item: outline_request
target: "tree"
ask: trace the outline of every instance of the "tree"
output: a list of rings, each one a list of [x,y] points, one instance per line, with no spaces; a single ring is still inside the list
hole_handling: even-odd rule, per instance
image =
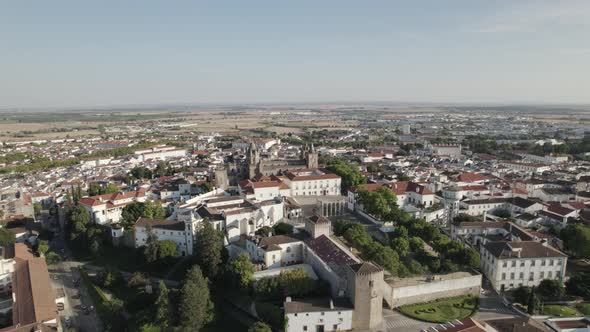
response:
[[[309,277],[305,269],[300,268],[292,270],[280,272],[279,278],[279,284],[283,292],[283,296],[299,296],[303,297],[310,294],[314,289],[315,284],[313,280]]]
[[[275,235],[288,235],[293,233],[294,226],[293,225],[282,222],[279,222],[273,226],[273,230]]]
[[[169,292],[164,282],[161,280],[159,284],[159,291],[158,296],[155,302],[156,310],[155,318],[155,322],[160,326],[161,326],[162,330],[166,330],[170,323],[170,319],[172,315],[169,294]]]
[[[161,205],[155,203],[150,200],[149,200],[144,203],[143,202],[143,207],[141,215],[142,217],[152,219],[161,219],[165,217],[165,212]]]
[[[347,193],[349,188],[353,188],[357,187],[362,184],[366,183],[366,178],[362,175],[357,167],[350,164],[340,159],[335,159],[328,161],[329,166],[325,167],[330,171],[338,175],[342,178],[341,185],[342,189],[342,193]]]
[[[48,240],[39,240],[38,246],[37,247],[37,251],[39,254],[44,256],[49,250]]]
[[[197,262],[202,269],[204,274],[210,279],[214,279],[218,273],[220,265],[222,261],[222,254],[223,246],[222,237],[219,231],[215,230],[210,222],[203,222],[203,227],[197,231],[194,250]]]
[[[158,245],[157,258],[160,259],[167,257],[173,257],[177,256],[177,247],[175,242],[171,240],[160,240],[159,242],[158,240]]]
[[[405,257],[409,253],[410,247],[409,240],[408,242],[407,238],[401,237],[397,237],[393,239],[391,244],[393,249],[397,252],[400,257]]]
[[[454,217],[453,221],[456,223],[465,222],[473,222],[478,221],[478,218],[475,217],[464,213],[459,213],[458,215]]]
[[[140,272],[134,272],[128,281],[128,286],[131,287],[142,287],[146,285],[150,282],[149,278],[144,274]]]
[[[559,280],[545,279],[542,280],[537,288],[537,293],[545,299],[552,299],[556,300],[560,298],[564,295],[564,288],[562,284]]]
[[[272,328],[265,323],[259,321],[252,325],[248,330],[248,332],[272,332]]]
[[[230,261],[226,269],[226,274],[229,281],[236,289],[247,289],[251,281],[253,280],[254,266],[251,262],[248,254],[242,252],[238,257]]]
[[[15,234],[12,232],[3,227],[1,228],[0,229],[0,246],[7,246],[15,242]]]
[[[33,206],[34,211],[34,215],[35,217],[39,217],[42,209],[42,205],[39,203],[34,203]]]
[[[514,290],[512,294],[513,300],[514,302],[519,303],[523,305],[525,305],[528,303],[530,294],[530,288],[526,286],[520,286]]]
[[[536,297],[535,292],[535,287],[533,286],[529,295],[527,309],[527,313],[531,315],[535,314],[537,308],[539,303],[539,301]]]
[[[155,262],[158,258],[159,248],[159,243],[156,235],[153,233],[151,225],[148,224],[146,228],[147,235],[146,244],[143,250],[144,260],[149,263]]]
[[[105,187],[104,192],[104,194],[110,194],[117,193],[119,191],[119,187],[116,185],[112,183],[110,183]]]
[[[492,213],[498,217],[506,219],[511,217],[511,214],[509,210],[505,209],[498,209]]]
[[[203,193],[207,193],[213,190],[213,187],[211,183],[209,182],[204,182],[200,187]]]
[[[57,253],[53,252],[48,252],[45,258],[48,265],[53,265],[59,263],[61,260],[61,258]]]
[[[70,212],[70,239],[78,239],[86,233],[88,224],[89,224],[90,220],[88,213],[84,207],[77,204]]]
[[[138,219],[143,216],[144,212],[144,203],[138,202],[134,202],[129,204],[124,207],[121,213],[122,221],[128,226],[133,226]]]
[[[139,179],[151,179],[152,177],[152,171],[145,167],[137,166],[131,170],[131,174],[134,178]]]
[[[587,244],[590,243],[590,227],[580,224],[570,224],[562,230],[560,236],[563,241],[566,248],[573,253],[577,257],[586,259],[590,258],[590,246]]]
[[[212,320],[213,316],[213,304],[210,298],[209,286],[207,280],[203,275],[200,268],[195,265],[188,272],[181,290],[181,296],[179,312],[180,320],[180,330],[187,332],[197,332],[206,324]]]
[[[572,295],[586,297],[590,297],[590,272],[580,272],[582,273],[577,273],[570,277],[570,278],[566,283],[566,288],[568,293]]]

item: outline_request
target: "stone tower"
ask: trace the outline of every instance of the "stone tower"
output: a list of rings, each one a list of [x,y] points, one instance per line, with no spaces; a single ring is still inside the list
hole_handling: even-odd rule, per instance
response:
[[[347,274],[347,282],[348,288],[347,292],[354,306],[353,321],[353,329],[357,330],[370,330],[380,328],[383,323],[382,309],[383,301],[384,274],[383,269],[373,263],[366,262],[348,265]]]
[[[227,190],[229,186],[229,180],[227,170],[224,168],[220,168],[215,170],[215,186],[220,189]]]
[[[312,142],[311,149],[308,149],[306,145],[305,154],[304,158],[305,157],[307,168],[313,169],[318,168],[318,155],[315,150],[313,143]]]
[[[253,141],[248,150],[247,162],[248,166],[248,176],[251,180],[259,171],[260,161],[260,154],[256,145]]]

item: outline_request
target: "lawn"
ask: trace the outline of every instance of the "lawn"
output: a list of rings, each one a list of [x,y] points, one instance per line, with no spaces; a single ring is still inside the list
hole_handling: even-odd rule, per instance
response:
[[[581,303],[577,305],[576,304],[576,309],[581,313],[586,316],[590,316],[590,303]]]
[[[444,323],[456,319],[460,320],[468,317],[472,315],[477,311],[478,305],[478,298],[471,296],[461,296],[436,300],[431,302],[403,306],[399,308],[400,312],[410,317],[423,321],[437,323]]]
[[[575,317],[582,316],[582,314],[577,310],[573,308],[567,306],[559,305],[544,305],[542,308],[541,314],[543,315],[547,315],[559,317]]]

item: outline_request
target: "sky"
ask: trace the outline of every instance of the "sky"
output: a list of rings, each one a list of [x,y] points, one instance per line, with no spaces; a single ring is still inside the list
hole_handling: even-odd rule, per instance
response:
[[[159,1],[36,1],[0,1],[0,108],[37,108],[209,103],[348,102],[384,101],[426,103],[590,103],[590,1],[495,1],[491,0],[373,1],[323,0]]]

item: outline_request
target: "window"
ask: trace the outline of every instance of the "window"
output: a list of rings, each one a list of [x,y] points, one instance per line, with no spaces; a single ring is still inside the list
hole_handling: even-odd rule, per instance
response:
[[[515,267],[516,266],[516,262],[514,259],[511,264],[512,267]]]
[[[333,330],[338,330],[338,325],[336,324],[333,325]]]
[[[502,266],[505,267],[507,267],[507,263],[508,262],[504,261]]]
[[[369,287],[373,288],[371,287],[373,287],[373,282],[371,279],[369,282]]]
[[[546,266],[546,261],[544,260],[541,261],[541,266]]]
[[[502,280],[505,280],[506,278],[506,273],[502,273]]]
[[[510,279],[514,279],[515,278],[515,274],[513,271],[510,275]]]
[[[560,259],[557,260],[557,264],[558,266],[562,265],[562,260]]]
[[[519,277],[519,279],[523,279],[524,277],[524,273],[522,272],[520,272]]]
[[[525,265],[525,261],[523,260],[521,260],[520,265],[522,267],[526,266]]]
[[[324,316],[326,314],[323,312],[321,312],[321,315]]]
[[[540,278],[543,279],[544,279],[544,271],[541,271],[540,274]]]
[[[536,260],[532,259],[534,260],[531,260],[531,266],[535,266],[536,264]]]
[[[550,259],[549,264],[549,266],[553,266],[554,264],[554,260],[552,259]]]
[[[303,326],[303,331],[307,331],[307,326]]]
[[[550,278],[551,280],[552,276],[552,271],[549,271],[548,274],[548,278]]]

